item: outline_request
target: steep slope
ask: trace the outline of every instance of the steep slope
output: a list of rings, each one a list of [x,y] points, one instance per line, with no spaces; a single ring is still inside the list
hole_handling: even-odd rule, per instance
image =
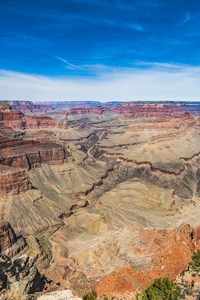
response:
[[[15,234],[15,233],[9,223],[4,221],[0,220],[0,253],[5,255],[11,258],[16,255],[22,250],[24,249],[26,245],[25,241],[22,236],[17,237]]]

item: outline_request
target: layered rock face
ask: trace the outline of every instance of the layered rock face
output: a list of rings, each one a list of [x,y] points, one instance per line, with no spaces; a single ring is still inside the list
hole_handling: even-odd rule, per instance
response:
[[[10,127],[14,129],[26,129],[45,128],[52,127],[52,128],[61,126],[62,125],[53,120],[49,117],[47,116],[37,117],[24,115],[23,113],[16,111],[13,110],[8,104],[0,102],[0,126],[6,126]]]
[[[16,240],[16,237],[8,222],[2,222],[1,220],[0,225],[0,230],[1,234],[0,241],[1,242],[0,245],[1,252],[5,251],[7,249],[13,245]]]
[[[41,103],[41,104],[34,103],[31,101],[6,101],[4,102],[11,106],[13,110],[18,111],[24,114],[31,115],[37,115],[50,113],[54,112],[54,110],[51,106],[51,105],[46,104],[46,105]]]
[[[140,101],[142,102],[124,102],[117,106],[117,102],[110,105],[105,104],[92,107],[82,107],[72,108],[66,112],[66,116],[73,115],[84,115],[88,114],[99,115],[112,114],[123,115],[127,118],[131,118],[162,117],[170,117],[182,114],[187,111],[195,115],[199,114],[200,110],[200,106],[198,102],[185,103],[179,102],[181,103],[173,102],[146,102]]]
[[[12,168],[5,166],[1,165],[0,168],[0,196],[4,196],[9,193],[11,192],[14,194],[19,194],[17,193],[24,192],[30,190],[32,186],[30,181],[25,171],[25,170],[17,168]]]
[[[5,254],[9,257],[11,258],[16,255],[22,250],[25,248],[26,244],[23,237],[17,237],[14,232],[12,228],[8,222],[0,220],[0,252],[1,254]]]
[[[34,143],[30,146],[23,146],[15,148],[8,148],[0,150],[0,161],[1,165],[6,165],[12,167],[18,168],[18,167],[27,169],[31,169],[32,167],[36,167],[42,163],[56,164],[60,164],[64,162],[64,160],[67,156],[67,152],[63,146],[56,144],[51,143],[47,144]]]
[[[5,148],[0,150],[0,194],[3,195],[12,191],[13,194],[16,194],[30,190],[32,186],[30,180],[26,171],[39,166],[44,163],[52,165],[58,164],[62,164],[68,155],[67,149],[60,145],[51,143],[47,144],[36,143],[28,143],[27,144],[13,147],[13,144],[10,148],[9,144],[5,144]]]
[[[22,114],[11,109],[9,105],[1,103],[0,108],[1,125],[0,140],[0,195],[4,197],[7,193],[18,194],[30,190],[32,186],[26,171],[39,166],[44,163],[53,165],[56,164],[62,164],[68,155],[67,147],[66,146],[55,143],[55,137],[50,139],[45,140],[39,137],[34,139],[34,133],[32,139],[31,137],[32,131],[29,137],[27,132],[27,138],[24,138],[24,130],[28,128],[34,130],[41,127],[50,128],[59,127],[59,123],[48,117],[29,117]],[[22,131],[16,131],[13,129],[21,129]]]
[[[14,109],[12,110],[18,111],[24,114],[32,115],[51,114],[57,113],[64,114],[66,110],[68,115],[75,115],[94,114],[99,115],[111,113],[133,117],[163,117],[175,115],[184,113],[186,111],[196,115],[200,113],[200,106],[198,102],[173,102],[161,101],[155,102],[151,101],[129,102],[111,102],[103,103],[95,101],[77,101],[69,102],[71,101],[54,102],[34,103],[30,101],[4,101],[8,104]]]
[[[19,111],[25,114],[32,115],[38,115],[50,113],[54,113],[56,112],[68,110],[75,107],[92,107],[96,105],[102,105],[104,104],[96,101],[75,101],[71,102],[71,101],[51,102],[34,103],[30,101],[5,101],[5,103],[9,104],[13,109],[14,110]]]

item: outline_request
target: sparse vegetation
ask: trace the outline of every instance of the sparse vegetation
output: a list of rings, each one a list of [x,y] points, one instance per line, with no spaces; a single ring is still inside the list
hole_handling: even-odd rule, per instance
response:
[[[180,274],[180,276],[184,276],[185,274],[185,270],[183,270]]]
[[[83,296],[83,300],[96,300],[97,296],[97,294],[95,290],[92,290],[90,293],[86,294]],[[106,298],[108,297],[103,297]]]
[[[194,286],[195,282],[196,281],[192,280],[191,285],[192,289]]]
[[[200,250],[198,249],[196,253],[194,251],[192,258],[192,259],[189,263],[189,265],[193,271],[197,272],[198,274],[200,267]]]
[[[43,282],[45,278],[45,274],[40,274],[41,283],[42,282]]]
[[[170,281],[168,277],[164,277],[166,278],[158,278],[154,280],[154,283],[149,285],[146,290],[143,291],[141,295],[137,294],[136,299],[137,300],[178,300],[180,295],[180,288],[175,282],[171,281]]]
[[[3,237],[5,236],[3,235],[5,235],[3,231],[0,231],[0,238]]]

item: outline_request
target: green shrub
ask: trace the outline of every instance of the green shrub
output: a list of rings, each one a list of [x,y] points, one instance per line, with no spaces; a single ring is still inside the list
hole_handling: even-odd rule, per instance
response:
[[[84,300],[94,300],[93,296],[89,293],[88,294],[84,294],[83,299]]]
[[[192,289],[194,286],[195,282],[196,281],[192,280],[191,285]]]
[[[97,296],[97,294],[95,290],[92,290],[90,293],[86,294],[83,296],[83,300],[96,300]]]
[[[180,295],[180,288],[177,284],[172,281],[169,280],[167,276],[166,278],[158,278],[154,280],[154,283],[149,285],[146,290],[143,291],[141,300],[178,300]],[[135,299],[139,299],[139,295],[138,294],[138,298]]]
[[[184,276],[185,274],[185,270],[183,270],[180,274],[180,276]]]
[[[192,258],[193,259],[189,262],[189,266],[193,269],[192,270],[198,273],[199,272],[200,264],[200,250],[198,249],[196,254],[194,251]]]
[[[4,235],[5,235],[3,231],[0,231],[0,237],[4,237]]]
[[[45,274],[40,274],[40,278],[42,282],[43,282],[45,278]]]

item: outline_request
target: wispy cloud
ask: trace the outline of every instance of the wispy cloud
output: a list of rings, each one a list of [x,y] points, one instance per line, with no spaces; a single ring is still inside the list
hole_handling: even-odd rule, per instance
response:
[[[179,23],[178,27],[181,27],[191,21],[199,19],[200,13],[198,10],[197,12],[192,14],[188,12],[187,12],[185,17],[183,21]]]
[[[124,69],[124,70],[128,68],[125,68],[109,66],[101,64],[88,64],[76,65],[71,63],[67,60],[65,59],[50,53],[43,51],[42,52],[56,59],[57,60],[64,62],[65,68],[69,69],[70,70],[74,70],[87,71],[89,75],[90,72],[94,73],[107,72],[113,72],[117,69],[121,69],[120,70]]]
[[[177,26],[180,27],[184,25],[189,22],[192,18],[190,14],[188,13],[187,12],[185,19]]]
[[[60,57],[47,52],[44,52],[43,50],[43,52],[56,59],[63,62],[69,66],[75,68],[80,68],[80,66],[75,65]]]
[[[38,100],[47,100],[51,101],[62,100],[99,100],[103,101],[114,100],[158,100],[162,99],[175,100],[200,100],[200,67],[170,65],[153,63],[151,67],[144,68],[116,69],[114,73],[110,73],[100,72],[99,76],[92,78],[80,78],[73,79],[61,77],[52,77],[33,75],[2,70],[0,72],[0,100],[19,99],[23,99],[35,101]]]

